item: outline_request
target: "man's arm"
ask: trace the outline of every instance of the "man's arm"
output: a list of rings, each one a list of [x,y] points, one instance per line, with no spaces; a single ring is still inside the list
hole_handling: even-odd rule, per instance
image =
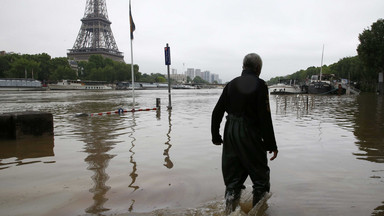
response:
[[[264,83],[261,87],[259,93],[258,109],[258,113],[261,125],[260,126],[261,131],[264,142],[266,145],[265,147],[267,151],[277,151],[277,147],[275,138],[270,109],[269,98],[268,88]],[[274,154],[277,155],[277,152]]]
[[[220,134],[220,125],[224,115],[225,111],[226,97],[227,91],[227,87],[225,87],[214,109],[212,113],[211,122],[211,130],[212,140],[213,144],[218,145],[219,145],[224,142],[223,141],[222,138]]]

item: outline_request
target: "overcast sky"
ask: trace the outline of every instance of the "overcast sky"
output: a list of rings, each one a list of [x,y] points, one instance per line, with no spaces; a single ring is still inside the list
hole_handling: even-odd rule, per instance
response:
[[[336,62],[342,58],[357,55],[358,35],[380,18],[384,18],[384,0],[240,0],[132,0],[132,13],[136,27],[133,44],[134,64],[138,64],[142,73],[167,73],[164,63],[164,48],[167,42],[171,48],[172,68],[176,68],[179,74],[190,68],[208,70],[219,75],[223,81],[228,81],[241,73],[242,59],[247,53],[256,52],[262,57],[264,66],[261,77],[266,80],[276,76],[284,76],[312,66],[320,66],[323,43],[325,45],[324,64],[328,65]],[[72,48],[81,26],[81,20],[84,15],[86,0],[0,0],[0,50],[25,54],[47,53],[53,57],[65,57],[68,49]],[[128,7],[129,0],[106,0],[109,19],[112,23],[111,27],[119,50],[124,53],[126,63],[130,63],[130,49]]]

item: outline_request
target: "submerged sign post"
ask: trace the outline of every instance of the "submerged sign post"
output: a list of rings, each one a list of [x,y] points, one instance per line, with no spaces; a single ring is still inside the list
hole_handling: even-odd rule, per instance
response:
[[[171,102],[171,89],[170,91],[171,87],[170,74],[170,68],[169,68],[171,64],[170,49],[167,42],[165,49],[164,47],[165,61],[165,65],[167,65],[168,81],[168,87],[169,103],[168,108],[169,110],[172,109]]]

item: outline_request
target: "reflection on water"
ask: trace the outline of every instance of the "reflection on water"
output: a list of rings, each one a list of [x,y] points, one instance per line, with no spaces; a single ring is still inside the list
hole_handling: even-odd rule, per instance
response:
[[[384,106],[383,97],[372,94],[369,94],[362,97],[358,97],[357,101],[358,111],[356,114],[354,134],[358,140],[356,144],[363,153],[355,153],[354,155],[358,156],[358,159],[366,160],[377,163],[384,163]]]
[[[277,96],[272,96],[275,102],[276,106],[275,110],[275,114],[279,116],[294,116],[299,119],[307,118],[314,119],[323,119],[326,121],[330,118],[337,119],[336,124],[341,123],[340,126],[344,126],[348,127],[348,125],[344,125],[343,123],[350,123],[351,120],[353,120],[356,109],[356,96],[346,97],[319,95],[275,95]]]
[[[167,147],[164,151],[163,155],[165,156],[165,160],[164,158],[165,164],[163,165],[169,169],[173,168],[173,163],[170,158],[169,153],[170,148],[171,150],[172,144],[170,143],[171,139],[171,135],[170,137],[172,127],[171,118],[172,109],[168,110],[168,115],[169,129],[167,135],[166,133],[167,138],[167,142],[165,142],[165,144]]]
[[[131,131],[130,135],[129,133],[129,138],[131,138],[131,146],[129,150],[130,154],[131,152],[130,158],[130,162],[132,165],[132,172],[128,175],[131,177],[131,181],[128,187],[133,189],[132,193],[133,192],[140,188],[139,187],[139,186],[133,184],[136,182],[136,178],[138,177],[137,170],[137,164],[135,160],[134,159],[135,152],[133,150],[134,146],[135,148],[135,143],[136,139],[134,136],[135,129],[136,125],[136,120],[135,115],[136,114],[132,113],[132,123],[130,127]],[[129,208],[128,209],[129,212],[132,212],[135,201],[136,200],[132,199],[132,202]]]
[[[278,120],[285,121],[289,117],[294,116],[302,127],[306,127],[317,124],[318,134],[318,138],[317,142],[322,145],[327,144],[322,139],[327,138],[328,142],[333,142],[331,138],[335,139],[334,143],[337,144],[337,137],[331,131],[327,130],[331,123],[337,125],[341,128],[354,134],[356,141],[353,143],[359,148],[351,153],[359,160],[364,160],[376,163],[384,163],[384,106],[383,97],[373,94],[363,94],[358,96],[346,96],[342,97],[336,96],[295,95],[279,96],[274,97],[276,105],[275,112]],[[384,169],[373,169],[370,177],[375,184],[382,184],[384,177]],[[384,204],[372,209],[372,215],[376,216],[384,214]],[[327,147],[321,146],[323,150]],[[316,139],[315,135],[311,139]],[[335,146],[336,150],[339,147]]]
[[[56,161],[42,161],[42,158],[46,157],[50,157],[54,156],[54,140],[53,136],[45,136],[43,137],[31,137],[23,139],[13,140],[0,140],[0,169],[6,169],[14,165],[18,166],[23,165],[42,162],[45,163],[53,163]],[[9,160],[12,158],[16,158],[16,160]],[[38,159],[36,160],[29,160],[31,159]]]
[[[109,178],[109,176],[106,172],[110,160],[116,156],[116,155],[108,153],[113,149],[115,144],[113,134],[112,132],[116,130],[117,120],[116,118],[86,118],[88,117],[76,119],[79,121],[74,121],[75,125],[75,131],[80,135],[80,139],[85,143],[84,150],[88,155],[84,160],[88,165],[87,169],[93,172],[93,174],[91,178],[93,182],[93,187],[89,190],[93,195],[93,204],[84,210],[87,213],[99,215],[111,209],[104,206],[109,199],[105,196],[111,187],[106,185]]]
[[[376,163],[384,163],[384,101],[382,96],[371,94],[362,96],[358,97],[357,101],[358,109],[358,113],[356,113],[355,127],[354,134],[358,140],[356,143],[360,151],[364,152],[366,153],[354,153],[357,157],[359,159],[365,160]],[[377,216],[384,215],[384,200],[381,205],[374,209],[372,216]],[[374,170],[376,174],[370,178],[375,178],[379,179],[384,178],[384,169],[382,170]]]
[[[131,132],[129,136],[131,139],[131,147],[129,150],[130,153],[131,151],[130,162],[133,166],[132,167],[132,172],[130,173],[131,181],[131,182],[128,187],[132,188],[133,190],[133,192],[140,188],[137,186],[132,185],[136,182],[136,178],[138,177],[137,170],[137,164],[135,160],[134,159],[135,151],[134,153],[133,149],[135,146],[134,142],[136,141],[136,138],[133,136],[135,131],[136,121],[134,113],[132,113],[132,126],[130,126],[132,132]]]

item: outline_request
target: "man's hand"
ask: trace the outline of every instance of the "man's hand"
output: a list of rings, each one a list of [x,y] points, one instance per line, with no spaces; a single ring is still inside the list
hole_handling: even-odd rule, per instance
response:
[[[276,151],[269,151],[270,154],[274,153],[273,154],[273,155],[270,159],[271,161],[275,159],[276,158],[278,154],[278,150],[274,150]]]

